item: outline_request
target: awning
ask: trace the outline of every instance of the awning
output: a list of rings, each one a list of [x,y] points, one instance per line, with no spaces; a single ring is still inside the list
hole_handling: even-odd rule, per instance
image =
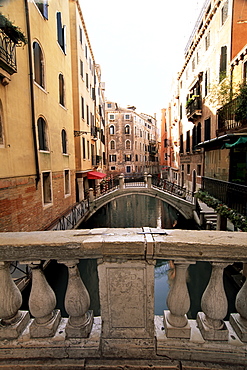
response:
[[[90,179],[101,179],[105,177],[106,175],[106,174],[96,171],[89,171],[91,172],[87,172],[87,178]]]
[[[240,137],[236,142],[229,144],[231,143],[224,143],[224,146],[223,144],[222,149],[227,148],[231,148],[237,146],[242,145],[247,143],[247,137]]]

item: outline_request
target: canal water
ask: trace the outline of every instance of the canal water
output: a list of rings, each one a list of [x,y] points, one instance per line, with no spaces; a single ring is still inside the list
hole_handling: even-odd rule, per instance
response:
[[[143,195],[129,195],[129,196],[116,199],[106,205],[96,212],[86,223],[82,223],[79,228],[83,229],[100,228],[116,228],[149,227],[167,229],[177,228],[182,229],[192,230],[197,228],[195,224],[186,220],[179,212],[168,204],[160,200]],[[188,268],[187,279],[187,284],[191,299],[191,306],[187,316],[190,318],[196,318],[197,312],[201,310],[200,304],[202,295],[209,281],[211,270],[211,265],[206,262],[198,262]],[[169,261],[163,260],[158,260],[155,269],[155,315],[162,315],[164,310],[167,309],[166,300],[169,289],[169,280],[171,273]],[[79,268],[83,281],[89,292],[91,301],[91,308],[96,316],[100,315],[100,307],[98,285],[97,264],[97,260],[81,260],[79,264]],[[64,306],[64,298],[66,290],[67,280],[67,268],[63,265],[59,265],[55,261],[51,261],[46,271],[46,276],[49,283],[55,292],[57,299],[57,307],[61,309],[62,316],[67,316]],[[239,288],[234,282],[232,278],[225,275],[224,282],[229,304],[228,314],[231,312],[236,312],[234,307],[235,297]]]

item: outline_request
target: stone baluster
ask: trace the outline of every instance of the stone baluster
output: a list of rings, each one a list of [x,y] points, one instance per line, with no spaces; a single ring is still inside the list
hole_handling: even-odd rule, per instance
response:
[[[167,338],[190,338],[191,329],[186,315],[189,310],[190,306],[190,299],[189,294],[186,283],[187,269],[190,263],[185,261],[182,262],[178,261],[174,261],[174,273],[170,277],[171,281],[171,285],[170,290],[167,297],[167,304],[169,311],[164,311],[164,325]]]
[[[0,293],[1,297],[0,302],[0,339],[14,339],[18,337],[27,325],[29,321],[30,317],[28,312],[19,310],[22,304],[22,297],[20,291],[14,282],[11,276],[10,271],[10,262],[0,262]]]
[[[29,307],[30,311],[34,318],[33,322],[30,326],[30,336],[34,338],[50,337],[54,336],[60,321],[61,315],[59,310],[54,310],[56,305],[56,299],[55,295],[53,291],[49,285],[41,268],[40,261],[36,261],[28,264],[32,271],[32,286],[30,295],[29,300]]]
[[[94,189],[93,188],[89,188],[89,201],[92,202],[93,202],[94,198]]]
[[[197,320],[198,326],[204,339],[209,340],[228,340],[228,330],[223,320],[226,317],[228,305],[223,283],[223,276],[224,268],[228,265],[225,263],[212,262],[212,270],[210,280],[207,287],[204,292],[201,301],[201,307],[203,312],[199,312],[197,316]]]
[[[70,260],[72,261],[61,262],[59,263],[64,263],[68,268],[68,282],[67,289],[65,297],[65,307],[66,311],[69,315],[68,323],[65,330],[67,338],[80,337],[86,338],[90,334],[93,322],[93,311],[88,311],[90,304],[90,299],[89,294],[81,278],[77,265],[79,262],[79,260]]]
[[[239,338],[244,342],[247,342],[247,265],[246,262],[243,266],[243,275],[246,279],[243,285],[239,291],[236,297],[235,306],[238,313],[231,314],[230,317],[230,323],[234,329]]]

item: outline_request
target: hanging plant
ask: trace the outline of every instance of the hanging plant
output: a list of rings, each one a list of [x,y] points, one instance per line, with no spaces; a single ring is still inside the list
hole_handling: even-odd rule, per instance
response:
[[[7,36],[16,44],[22,43],[24,45],[28,43],[27,39],[19,27],[15,26],[12,22],[1,13],[0,14],[0,29],[2,29]]]
[[[227,218],[232,222],[234,226],[238,228],[242,231],[247,232],[247,221],[246,217],[240,214],[223,203],[206,192],[200,189],[195,195],[195,196],[210,207],[214,209],[219,214]]]

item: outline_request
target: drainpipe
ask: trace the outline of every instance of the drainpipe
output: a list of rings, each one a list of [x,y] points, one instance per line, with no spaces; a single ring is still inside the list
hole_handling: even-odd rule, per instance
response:
[[[34,148],[35,163],[36,171],[36,180],[35,178],[36,185],[36,189],[37,189],[40,178],[39,164],[38,155],[38,149],[36,132],[35,117],[34,97],[33,78],[32,56],[31,38],[30,25],[29,13],[28,0],[24,0],[25,6],[26,23],[27,29],[28,48],[29,70],[30,92],[31,113],[32,127],[33,138]]]

